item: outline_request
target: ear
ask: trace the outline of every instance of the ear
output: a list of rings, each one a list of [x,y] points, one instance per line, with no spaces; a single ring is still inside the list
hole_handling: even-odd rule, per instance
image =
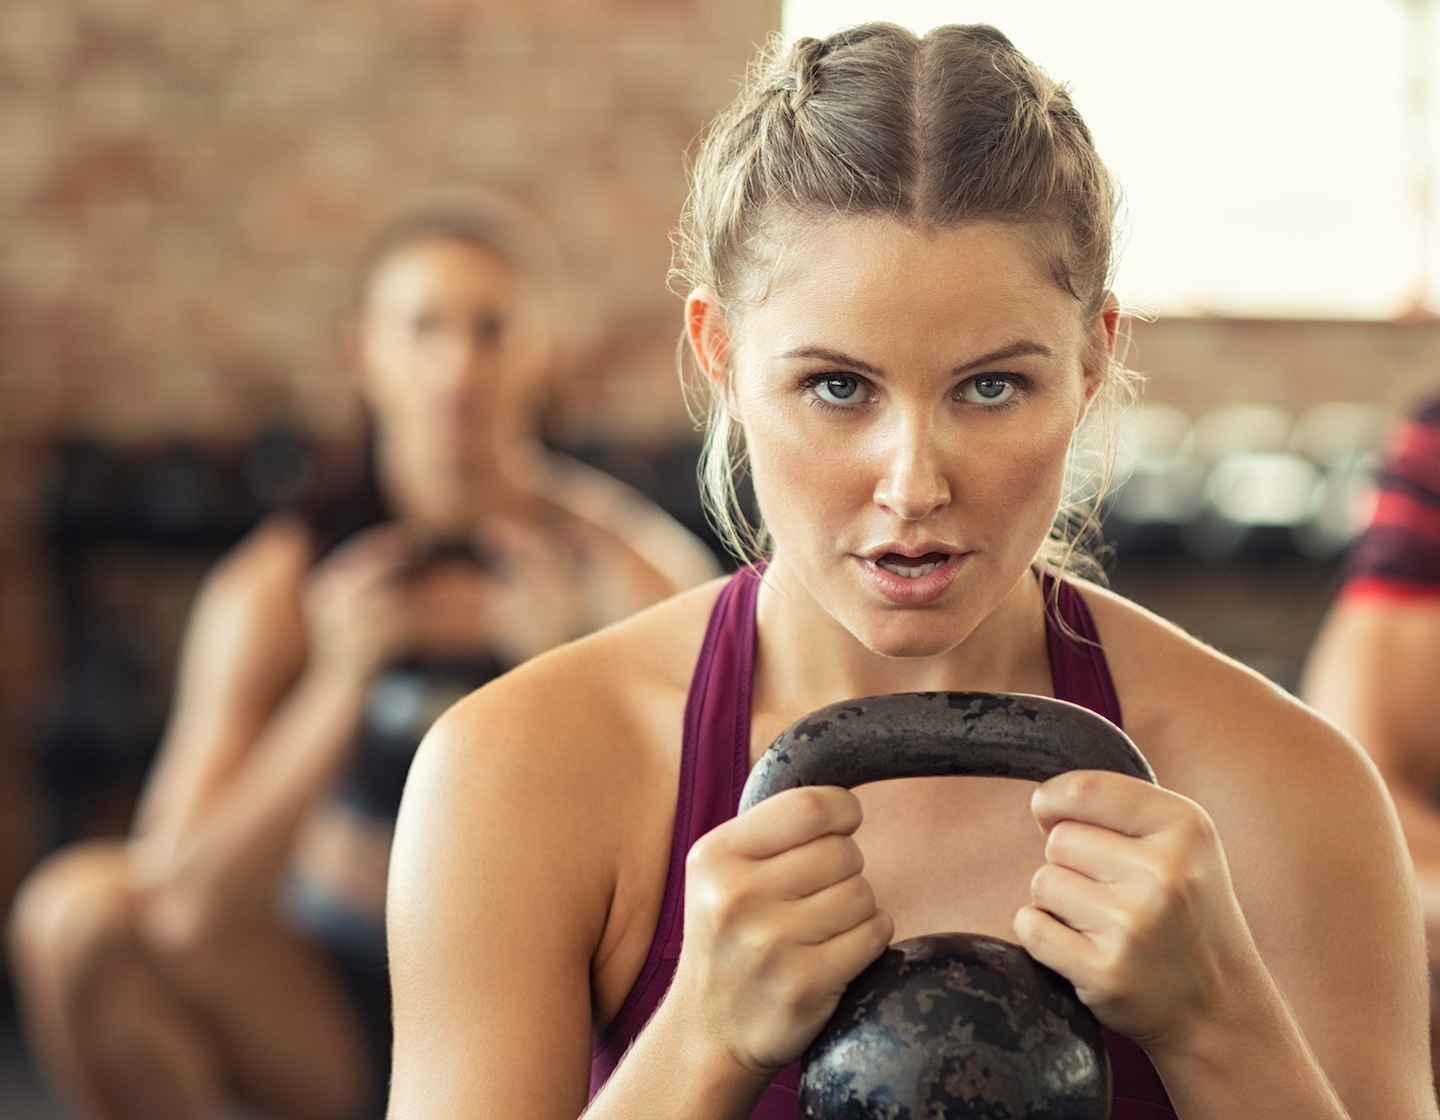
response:
[[[1106,292],[1100,309],[1094,320],[1088,342],[1088,354],[1084,370],[1085,382],[1084,394],[1086,406],[1103,384],[1116,350],[1120,312],[1118,302],[1112,292]]]
[[[705,286],[693,289],[686,301],[685,316],[686,333],[698,366],[715,388],[723,394],[726,388],[730,342],[723,311],[713,290]]]

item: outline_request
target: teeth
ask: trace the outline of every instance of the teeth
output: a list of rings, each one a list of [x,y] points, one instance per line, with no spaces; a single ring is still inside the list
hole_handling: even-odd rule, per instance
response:
[[[883,559],[877,562],[884,569],[905,578],[917,578],[932,572],[941,566],[941,562],[927,562],[912,566],[901,564],[887,559]]]

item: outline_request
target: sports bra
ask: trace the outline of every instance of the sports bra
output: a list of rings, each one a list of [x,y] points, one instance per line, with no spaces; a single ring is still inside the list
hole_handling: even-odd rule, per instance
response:
[[[685,854],[702,835],[735,816],[743,786],[750,769],[751,689],[755,642],[755,605],[761,572],[749,566],[738,571],[724,587],[713,608],[688,695],[672,847],[666,887],[650,952],[631,992],[612,1022],[596,1037],[592,1057],[590,1096],[594,1097],[659,1004],[673,977],[682,946]],[[1121,726],[1119,702],[1091,614],[1076,588],[1042,570],[1039,575],[1047,606],[1047,638],[1054,696],[1089,708]],[[1131,1040],[1107,1030],[1104,1035],[1113,1073],[1113,1120],[1176,1120],[1161,1080],[1141,1048]],[[798,1062],[777,1073],[752,1113],[751,1120],[800,1120]]]
[[[496,657],[487,655],[462,658],[413,657],[385,668],[370,687],[362,710],[357,742],[348,768],[340,778],[336,793],[339,800],[357,813],[384,822],[395,821],[406,777],[423,735],[444,710],[474,689],[499,675],[505,668]],[[373,448],[366,453],[358,476],[341,492],[322,497],[297,511],[310,527],[318,559],[323,559],[358,533],[392,520],[394,515],[381,487]]]

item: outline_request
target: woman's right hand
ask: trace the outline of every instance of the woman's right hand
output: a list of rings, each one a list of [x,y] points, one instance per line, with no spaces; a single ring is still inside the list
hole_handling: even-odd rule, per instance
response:
[[[706,834],[691,848],[686,865],[685,942],[667,1004],[670,1015],[679,1014],[700,1040],[717,1047],[751,1073],[771,1075],[799,1058],[834,1010],[847,984],[887,947],[893,934],[893,919],[877,907],[871,886],[862,874],[864,859],[852,836],[863,819],[859,801],[850,791],[837,787],[806,787],[777,794]]]
[[[303,608],[309,645],[309,663],[313,671],[334,673],[349,680],[367,683],[387,665],[404,656],[413,644],[412,617],[404,575],[418,554],[419,544],[397,524],[384,524],[358,533],[313,568],[303,592]]]

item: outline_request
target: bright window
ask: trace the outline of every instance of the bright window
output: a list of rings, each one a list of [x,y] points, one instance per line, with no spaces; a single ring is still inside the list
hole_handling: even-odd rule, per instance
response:
[[[784,0],[785,35],[820,34],[867,19],[886,18],[922,31],[941,22],[993,23],[1051,74],[1067,83],[1126,195],[1125,241],[1116,291],[1124,303],[1170,314],[1389,318],[1421,305],[1440,309],[1440,227],[1426,231],[1421,185],[1427,149],[1440,151],[1440,113],[1423,113],[1423,75],[1440,57],[1439,18],[1427,18],[1432,0],[1208,0],[1202,6],[1135,0]]]

